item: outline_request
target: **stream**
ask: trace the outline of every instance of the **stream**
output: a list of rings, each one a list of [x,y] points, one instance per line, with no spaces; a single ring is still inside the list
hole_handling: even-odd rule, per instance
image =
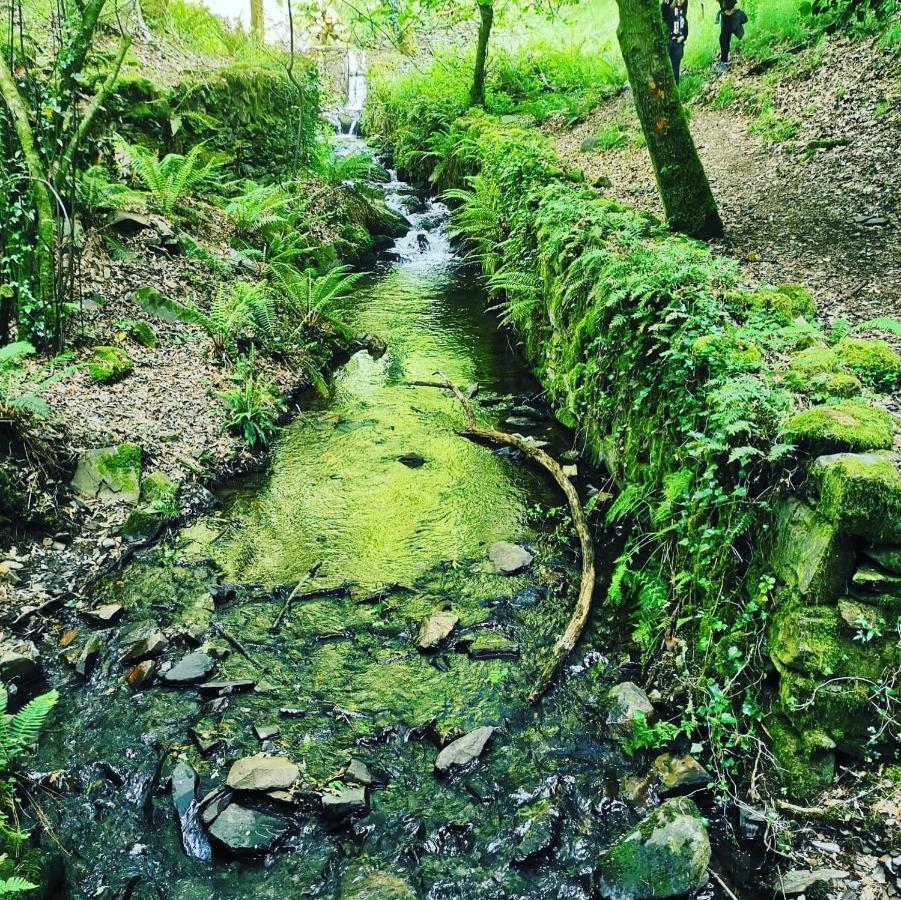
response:
[[[76,897],[165,898],[589,898],[598,854],[642,814],[621,797],[621,784],[634,765],[605,730],[600,700],[606,688],[638,671],[619,650],[597,646],[602,628],[591,629],[546,698],[533,706],[526,699],[542,657],[569,616],[578,580],[577,562],[559,510],[564,502],[552,482],[516,454],[461,438],[462,412],[447,390],[415,383],[434,381],[436,369],[475,392],[485,423],[547,441],[555,456],[568,449],[572,438],[554,423],[529,372],[485,308],[485,293],[446,235],[447,208],[396,179],[383,186],[389,204],[409,217],[410,227],[342,313],[355,329],[382,336],[389,349],[379,360],[360,351],[336,375],[326,396],[313,397],[279,439],[268,473],[227,486],[216,512],[184,529],[173,542],[145,551],[96,590],[96,603],[122,603],[125,614],[112,628],[79,630],[51,674],[63,693],[60,717],[40,745],[41,803],[58,844],[68,895]],[[298,765],[302,787],[252,801],[255,830],[267,831],[265,854],[235,859],[198,822],[198,800],[223,783],[235,759],[262,752],[285,756]],[[373,777],[362,806],[328,815],[319,797],[352,759],[364,763]],[[447,740],[484,725],[496,728],[478,761],[446,776],[435,773],[436,756]],[[487,553],[493,541],[526,545],[535,557],[529,570],[509,577],[496,573]],[[424,653],[414,645],[418,624],[437,608],[460,618],[438,649]],[[201,646],[211,662],[205,685],[167,685],[167,671]],[[289,591],[317,562],[322,565],[304,589],[329,588],[331,593],[301,597],[277,620]],[[143,656],[158,662],[157,680],[131,687],[122,676]],[[592,477],[586,469],[576,483],[585,497]],[[70,666],[86,658],[82,678]]]

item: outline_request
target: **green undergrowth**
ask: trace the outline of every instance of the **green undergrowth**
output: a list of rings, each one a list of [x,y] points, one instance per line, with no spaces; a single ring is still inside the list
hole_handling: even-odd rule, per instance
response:
[[[616,565],[606,603],[631,609],[636,652],[649,671],[671,670],[667,680],[691,697],[675,726],[710,748],[724,791],[734,786],[740,753],[758,746],[768,701],[759,686],[767,666],[765,640],[775,580],[753,564],[755,536],[771,519],[773,502],[799,473],[805,450],[786,427],[798,414],[848,420],[843,403],[876,420],[877,446],[884,446],[888,414],[870,405],[871,392],[893,383],[897,355],[875,340],[851,349],[816,325],[813,299],[801,285],[784,285],[751,292],[741,288],[736,266],[701,244],[668,232],[657,220],[601,196],[565,168],[541,136],[510,121],[479,112],[453,121],[453,105],[434,93],[410,107],[420,76],[412,75],[394,85],[376,84],[371,118],[394,151],[397,163],[444,187],[456,206],[453,222],[483,272],[504,321],[514,329],[564,423],[576,428],[588,452],[605,463],[622,488],[606,519],[630,524],[632,537]],[[825,379],[813,393],[792,379],[792,361],[811,348],[823,348],[837,391]],[[430,122],[427,135],[417,130],[422,121]],[[847,400],[849,381],[858,399]],[[866,372],[854,367],[866,358]]]

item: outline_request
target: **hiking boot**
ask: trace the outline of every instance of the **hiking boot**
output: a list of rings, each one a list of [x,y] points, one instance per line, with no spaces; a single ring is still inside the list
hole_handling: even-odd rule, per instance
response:
[[[714,63],[713,69],[716,74],[722,74],[729,70],[730,64],[727,62],[717,61],[719,62]]]

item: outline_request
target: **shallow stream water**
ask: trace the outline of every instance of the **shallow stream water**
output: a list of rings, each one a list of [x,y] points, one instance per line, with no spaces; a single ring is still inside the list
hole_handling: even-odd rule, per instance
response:
[[[475,391],[485,422],[546,440],[556,454],[570,439],[545,413],[537,386],[485,308],[485,293],[454,251],[446,233],[446,209],[395,180],[385,186],[389,203],[409,216],[411,229],[344,311],[351,326],[383,337],[389,349],[379,360],[362,351],[341,368],[327,396],[310,402],[278,442],[268,474],[228,487],[217,512],[183,531],[175,542],[147,552],[99,588],[97,601],[123,603],[124,619],[105,632],[83,628],[67,650],[74,657],[91,638],[102,638],[96,667],[82,680],[62,660],[53,678],[64,683],[61,721],[42,745],[38,766],[49,773],[42,802],[60,844],[69,894],[79,897],[247,898],[268,897],[424,898],[591,897],[596,854],[639,816],[619,795],[631,763],[605,734],[598,701],[615,667],[619,680],[629,676],[628,662],[587,639],[571,660],[556,690],[535,706],[526,701],[537,664],[569,614],[578,578],[577,564],[542,511],[563,503],[552,484],[517,455],[476,444],[458,435],[464,416],[447,390],[413,383],[436,380],[436,369]],[[177,760],[188,762],[200,775],[199,796],[223,781],[234,759],[261,751],[284,754],[300,765],[304,787],[292,806],[278,808],[291,829],[265,859],[236,860],[209,845],[196,821],[189,825],[190,856],[185,851],[166,780]],[[121,680],[123,635],[138,626],[162,629],[169,642],[162,663],[178,661],[199,642],[219,654],[215,679],[253,681],[254,689],[213,699],[195,689],[148,686],[135,692]],[[375,777],[366,813],[338,823],[323,818],[315,793],[353,757],[367,763]],[[462,773],[438,778],[433,768],[439,747],[450,737],[483,725],[498,727],[479,762]],[[436,608],[451,609],[461,621],[440,653],[423,654],[412,644],[418,621]],[[486,552],[497,539],[524,543],[536,554],[531,571],[508,579],[494,573]],[[272,630],[289,588],[319,562],[322,566],[306,588],[353,584],[352,590],[304,598]],[[472,659],[469,645],[484,637],[516,642],[519,657]],[[278,725],[279,735],[260,742],[254,726]],[[381,586],[402,586],[373,598]]]

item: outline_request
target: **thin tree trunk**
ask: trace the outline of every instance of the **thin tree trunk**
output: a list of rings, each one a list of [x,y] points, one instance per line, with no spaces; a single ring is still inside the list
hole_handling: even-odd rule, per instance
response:
[[[90,0],[84,7],[78,29],[68,46],[61,52],[58,64],[61,94],[74,93],[76,88],[75,78],[82,70],[89,51],[91,47],[95,29],[106,0]]]
[[[638,115],[650,155],[667,220],[672,228],[702,239],[722,235],[723,228],[709,184],[695,147],[680,100],[672,69],[658,0],[617,0],[619,11],[618,39],[626,66]]]
[[[251,33],[256,40],[262,42],[264,38],[265,25],[264,18],[264,0],[251,0],[250,7],[250,21]]]
[[[34,207],[37,238],[35,249],[36,275],[35,294],[44,315],[54,302],[54,282],[53,259],[55,240],[55,224],[52,199],[46,171],[36,147],[34,136],[29,120],[26,107],[5,59],[0,56],[0,92],[12,119],[14,128],[27,168]]]
[[[485,74],[488,44],[494,16],[493,0],[478,0],[478,5],[480,20],[474,75],[470,95],[470,106],[484,106],[485,82]]]

